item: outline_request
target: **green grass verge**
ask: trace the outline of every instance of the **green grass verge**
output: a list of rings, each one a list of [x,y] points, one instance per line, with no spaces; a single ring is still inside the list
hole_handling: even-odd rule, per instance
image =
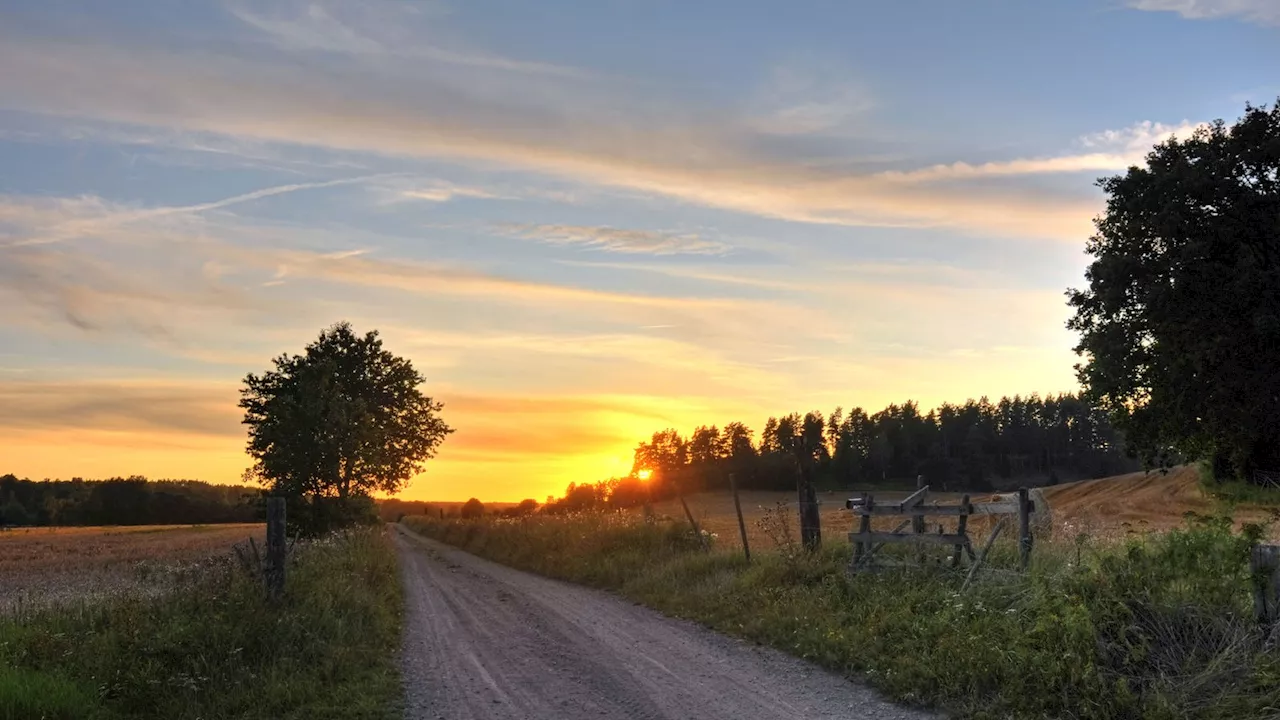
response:
[[[1251,619],[1247,555],[1260,528],[1234,534],[1227,520],[1203,520],[1171,534],[1137,539],[1117,547],[1040,547],[1030,573],[999,572],[1016,562],[1013,544],[998,544],[993,559],[994,571],[962,595],[960,574],[938,566],[846,576],[849,545],[835,542],[816,555],[758,551],[750,566],[736,552],[699,553],[689,533],[672,524],[647,525],[630,515],[579,516],[469,521],[405,518],[413,530],[509,565],[615,591],[668,614],[697,620],[712,628],[772,646],[873,684],[899,701],[940,708],[963,718],[1245,718],[1271,716],[1280,705],[1280,657],[1262,650],[1261,633]]]
[[[0,618],[0,718],[102,719],[137,718],[398,718],[401,685],[396,656],[400,638],[402,602],[395,551],[383,528],[331,536],[297,548],[289,572],[286,595],[278,606],[266,603],[260,584],[229,562],[212,563],[164,598],[119,599],[97,605],[41,611],[19,618]]]

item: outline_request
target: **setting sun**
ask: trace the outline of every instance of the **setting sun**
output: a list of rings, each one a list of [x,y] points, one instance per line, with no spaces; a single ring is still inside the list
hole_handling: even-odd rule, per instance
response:
[[[637,471],[636,476],[641,480],[648,480],[652,475],[652,471],[647,469]]]

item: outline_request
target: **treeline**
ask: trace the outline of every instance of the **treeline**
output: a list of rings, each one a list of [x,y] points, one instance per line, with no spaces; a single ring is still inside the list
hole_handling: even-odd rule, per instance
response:
[[[942,406],[924,413],[911,401],[870,414],[861,408],[823,413],[819,411],[768,418],[759,434],[742,422],[699,427],[686,437],[673,428],[659,431],[636,448],[632,475],[594,484],[570,485],[564,498],[547,504],[548,511],[574,510],[606,504],[623,507],[682,492],[728,489],[730,472],[743,489],[794,490],[799,473],[808,472],[820,488],[832,489],[910,481],[919,476],[936,489],[987,491],[1015,484],[1040,485],[1138,471],[1141,463],[1125,454],[1124,441],[1103,412],[1075,393],[1042,398],[1034,394],[991,401],[986,398]]]
[[[261,490],[246,486],[226,486],[188,480],[149,480],[140,476],[94,481],[81,479],[32,481],[9,474],[0,477],[0,526],[200,524],[254,522],[261,520],[260,504]]]

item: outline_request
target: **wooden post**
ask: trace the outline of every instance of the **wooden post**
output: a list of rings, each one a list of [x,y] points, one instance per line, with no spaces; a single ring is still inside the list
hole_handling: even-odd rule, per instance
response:
[[[811,463],[809,459],[797,456],[797,462],[799,471],[798,480],[798,494],[801,537],[802,543],[806,550],[815,551],[819,548],[821,540],[820,519],[816,490],[813,484]]]
[[[1251,570],[1253,575],[1255,616],[1260,624],[1268,630],[1273,627],[1280,618],[1280,545],[1258,545],[1251,550]]]
[[[709,550],[709,546],[706,538],[702,535],[701,531],[694,518],[682,494],[677,493],[677,496],[684,510],[693,531],[704,551]]]
[[[912,525],[913,531],[917,534],[921,534],[925,532],[925,517],[922,515],[912,517]],[[918,491],[924,488],[924,475],[918,475],[916,489]]]
[[[861,500],[860,507],[868,511],[861,515],[858,533],[863,537],[871,531],[871,522],[872,518],[870,512],[873,506],[873,500],[870,494],[865,492],[861,494]],[[855,543],[853,561],[851,565],[852,569],[857,569],[861,563],[864,552],[870,550],[870,542],[866,543],[866,547],[864,547],[864,543],[861,537]]]
[[[970,510],[970,496],[966,494],[961,498],[960,512],[957,529],[957,535],[962,536],[966,535],[968,515]],[[965,548],[964,545],[958,544],[954,546],[952,562],[952,567],[959,567],[961,560],[961,555]]]
[[[750,564],[751,559],[747,533],[745,528],[745,524],[741,508],[738,487],[736,481],[736,475],[730,472],[729,479],[733,496],[738,523],[745,556],[746,562]]]
[[[1024,487],[1018,490],[1019,534],[1020,569],[1024,570],[1028,567],[1033,543],[1031,528],[1030,517],[1032,510],[1028,489]]]
[[[285,583],[286,561],[286,503],[283,497],[269,497],[267,501],[267,524],[265,582],[269,598],[274,602],[279,600],[282,595]]]

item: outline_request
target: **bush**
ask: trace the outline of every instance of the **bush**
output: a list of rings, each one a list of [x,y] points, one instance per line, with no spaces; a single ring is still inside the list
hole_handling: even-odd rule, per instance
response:
[[[483,504],[477,498],[471,498],[460,508],[460,516],[464,519],[475,519],[483,516],[485,509]]]

